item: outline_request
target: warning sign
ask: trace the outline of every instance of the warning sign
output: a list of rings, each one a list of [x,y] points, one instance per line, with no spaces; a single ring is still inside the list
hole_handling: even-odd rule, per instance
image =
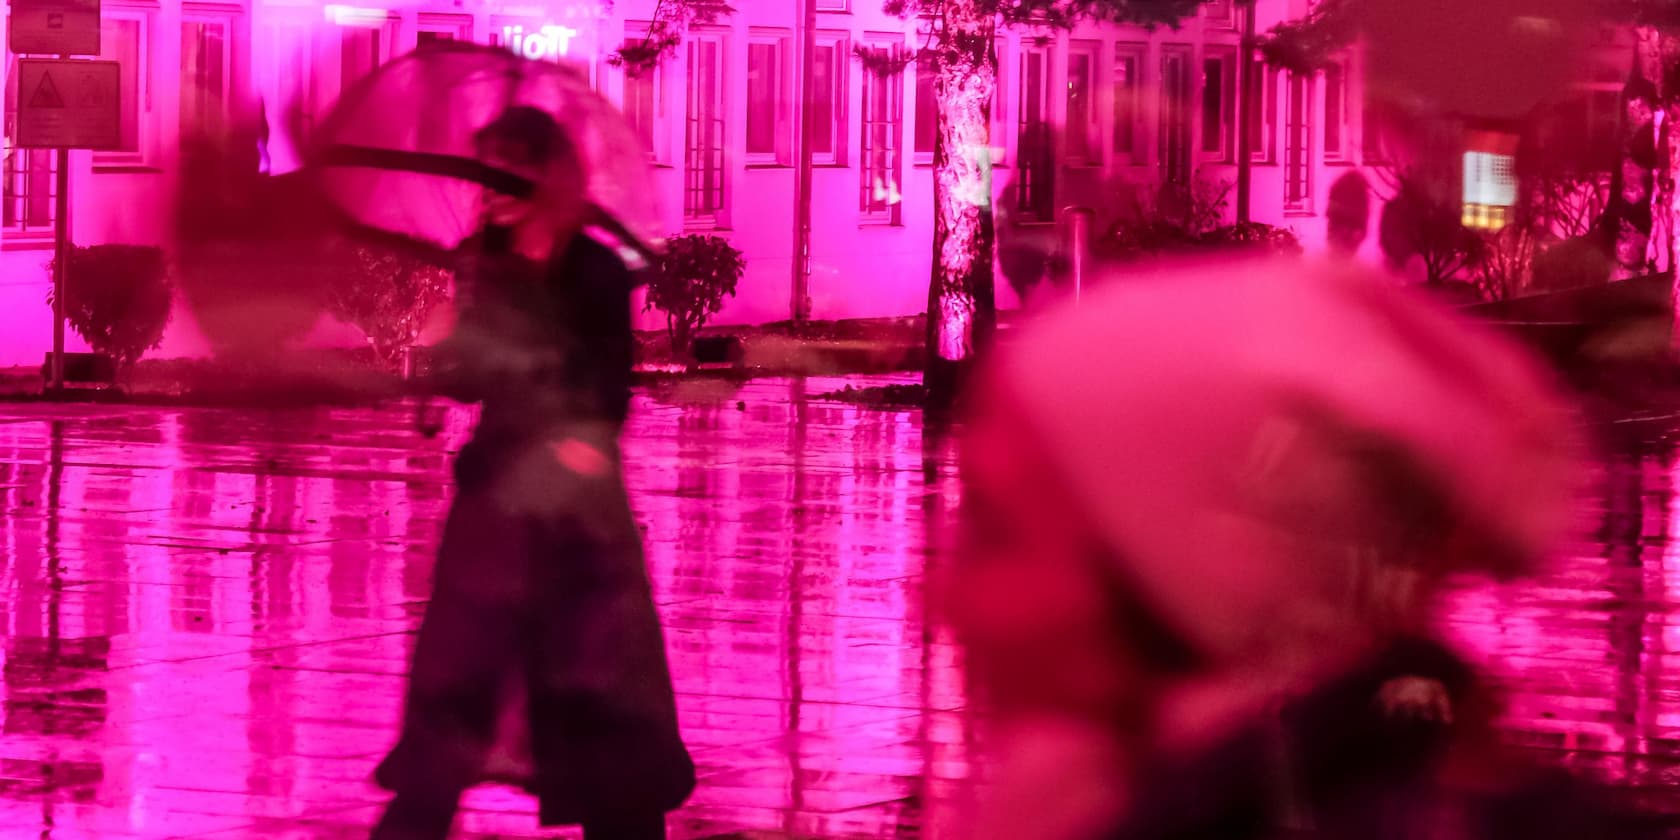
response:
[[[12,0],[9,27],[9,47],[14,54],[46,54],[96,56],[100,54],[101,0]]]
[[[64,108],[64,103],[49,72],[42,76],[28,102],[27,107],[32,108]]]
[[[62,148],[112,150],[121,146],[120,67],[119,62],[23,59],[19,61],[17,82],[20,103],[16,146],[26,148]]]

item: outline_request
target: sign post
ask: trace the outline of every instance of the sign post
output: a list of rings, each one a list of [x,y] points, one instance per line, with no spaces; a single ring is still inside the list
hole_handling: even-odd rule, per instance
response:
[[[60,394],[64,386],[64,316],[65,274],[69,260],[69,174],[71,149],[110,150],[121,146],[120,64],[108,61],[22,59],[18,66],[18,126],[16,147],[56,149],[53,296],[53,351],[51,369],[51,389]]]

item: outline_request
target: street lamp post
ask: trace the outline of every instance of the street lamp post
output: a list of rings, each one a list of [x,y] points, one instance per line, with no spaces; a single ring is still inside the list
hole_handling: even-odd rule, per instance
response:
[[[809,319],[809,283],[811,270],[812,166],[811,136],[815,117],[811,104],[814,98],[814,84],[813,67],[815,58],[816,16],[815,0],[802,0],[803,10],[802,20],[799,100],[796,106],[798,133],[796,146],[798,171],[796,181],[795,196],[790,313],[793,322],[800,325]]]
[[[1237,198],[1236,216],[1239,223],[1251,222],[1252,156],[1253,122],[1257,108],[1253,95],[1256,87],[1253,83],[1254,66],[1253,55],[1256,44],[1256,0],[1238,0],[1243,19],[1238,62],[1238,79]]]

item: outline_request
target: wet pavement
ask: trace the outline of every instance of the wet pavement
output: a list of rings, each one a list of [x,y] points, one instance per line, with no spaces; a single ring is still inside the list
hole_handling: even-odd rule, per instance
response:
[[[436,441],[415,435],[409,409],[257,411],[9,403],[0,407],[0,623],[4,654],[0,739],[0,837],[196,837],[331,838],[364,836],[385,797],[367,778],[394,736],[406,659],[429,588],[430,561],[448,498],[448,453],[469,431],[470,414],[456,410]],[[671,652],[683,723],[702,775],[700,790],[675,823],[676,838],[747,832],[823,837],[932,837],[969,788],[974,750],[951,645],[926,621],[921,578],[959,496],[949,445],[925,439],[918,414],[874,411],[809,398],[844,386],[904,380],[775,381],[639,396],[624,450]],[[1680,564],[1672,422],[1640,427],[1641,444],[1605,461],[1595,541],[1537,585],[1474,588],[1456,598],[1444,620],[1463,645],[1504,676],[1511,691],[1511,737],[1666,802],[1680,772]],[[537,837],[531,801],[502,788],[471,793],[460,837]]]

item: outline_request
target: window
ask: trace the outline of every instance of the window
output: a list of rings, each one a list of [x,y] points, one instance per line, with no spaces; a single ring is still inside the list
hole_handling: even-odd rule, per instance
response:
[[[18,73],[18,57],[7,52],[7,70],[5,78],[12,82],[5,87],[4,129],[5,139],[3,169],[3,188],[0,192],[0,219],[6,231],[29,236],[51,237],[55,215],[55,163],[53,149],[20,149],[11,144],[17,135],[18,97],[16,80]]]
[[[1008,59],[1007,41],[1000,38],[994,42],[997,59],[993,92],[990,104],[991,122],[989,134],[993,165],[1001,165],[1007,163],[1008,159],[1007,139],[1011,122],[1008,106],[1012,100],[1008,94],[1007,81],[1007,70],[1011,65]]]
[[[1067,69],[1066,132],[1065,156],[1068,163],[1074,165],[1100,165],[1102,160],[1096,115],[1094,81],[1096,61],[1096,45],[1076,42],[1070,46]]]
[[[471,40],[472,22],[471,17],[449,15],[421,14],[417,19],[416,50],[422,50],[441,44]]]
[[[623,91],[621,109],[654,163],[663,164],[668,162],[667,97],[665,82],[665,64],[663,60],[651,67],[639,68],[626,65],[623,70]],[[642,44],[647,36],[644,32],[627,37],[624,43],[625,47]]]
[[[1334,63],[1324,69],[1322,78],[1324,107],[1323,150],[1326,162],[1339,163],[1348,161],[1348,144],[1349,133],[1346,121],[1348,111],[1346,95],[1346,77],[1344,64]]]
[[[1275,161],[1275,150],[1274,145],[1277,105],[1276,101],[1277,71],[1256,62],[1249,77],[1250,81],[1249,104],[1256,110],[1256,119],[1249,120],[1251,160],[1260,163],[1271,163]]]
[[[233,19],[231,15],[198,15],[184,12],[182,26],[180,84],[180,133],[183,138],[199,135],[219,133],[227,122],[231,86]]]
[[[1122,44],[1117,47],[1112,74],[1113,104],[1113,127],[1112,148],[1118,161],[1129,163],[1143,163],[1146,155],[1140,132],[1139,74],[1142,60],[1143,48],[1137,45]]]
[[[913,153],[917,164],[928,164],[932,161],[937,143],[938,130],[937,75],[937,63],[931,54],[924,54],[918,57],[915,70],[914,125]]]
[[[119,133],[120,143],[115,151],[94,152],[94,164],[106,166],[145,165],[150,161],[151,120],[152,106],[150,85],[149,12],[144,10],[106,7],[101,26],[101,59],[120,63],[119,97],[121,106]]]
[[[1161,80],[1160,163],[1165,183],[1188,184],[1191,173],[1191,120],[1192,98],[1191,55],[1188,47],[1173,46],[1165,48],[1162,59]]]
[[[849,11],[850,0],[816,0],[815,7],[818,12],[845,12]]]
[[[1235,129],[1236,53],[1226,51],[1211,53],[1204,58],[1202,72],[1201,128],[1200,149],[1203,154],[1221,161],[1234,162],[1236,158],[1235,143],[1236,134]]]
[[[749,163],[792,165],[792,101],[787,63],[788,39],[784,36],[754,36],[748,45],[747,116],[747,154]]]
[[[688,44],[688,85],[685,154],[685,182],[684,205],[685,217],[691,225],[724,225],[723,214],[726,188],[724,42],[722,35],[703,34],[692,37]]]
[[[1363,86],[1364,93],[1361,122],[1361,150],[1363,164],[1376,164],[1388,162],[1388,158],[1385,139],[1387,117],[1381,98],[1375,94],[1374,86],[1367,84]]]
[[[1209,0],[1202,4],[1201,14],[1210,27],[1222,29],[1234,29],[1236,20],[1234,0]]]
[[[1614,169],[1619,154],[1622,113],[1622,92],[1628,72],[1626,61],[1618,62],[1606,56],[1595,56],[1561,100],[1552,110],[1556,116],[1542,147],[1583,171],[1602,172]]]
[[[817,33],[812,71],[813,98],[810,104],[813,114],[809,139],[814,165],[845,165],[846,89],[848,53],[844,36],[831,33]]]
[[[382,53],[387,46],[383,41],[384,32],[380,28],[352,26],[338,29],[340,44],[340,94],[382,64]]]
[[[334,24],[323,30],[317,60],[315,107],[318,114],[325,111],[339,96],[393,56],[398,34],[399,20],[366,12],[341,15]]]
[[[1466,151],[1463,157],[1463,193],[1461,221],[1466,227],[1491,230],[1502,228],[1507,223],[1510,209],[1517,202],[1517,185],[1513,157],[1493,151]]]
[[[1287,113],[1285,139],[1285,208],[1287,212],[1304,214],[1312,212],[1311,177],[1311,74],[1289,73],[1287,77]]]
[[[1045,222],[1054,221],[1054,146],[1048,111],[1049,89],[1049,54],[1047,48],[1023,45],[1020,61],[1018,131],[1019,172],[1017,176],[1017,207],[1027,221]]]
[[[862,73],[860,166],[861,170],[860,211],[866,221],[894,224],[900,223],[904,76],[903,69],[903,46],[893,45],[869,45],[863,49],[875,62],[885,62],[894,69],[883,71],[864,65]]]

